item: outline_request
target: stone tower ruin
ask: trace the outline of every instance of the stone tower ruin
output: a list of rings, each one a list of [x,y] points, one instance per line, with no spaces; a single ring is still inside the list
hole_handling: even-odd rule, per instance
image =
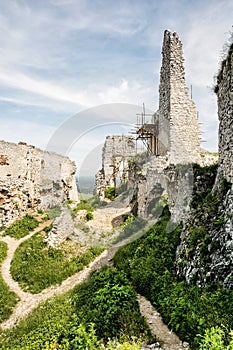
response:
[[[185,82],[185,76],[184,61],[182,49],[182,44],[176,32],[165,30],[164,35],[162,54],[162,64],[160,74],[159,97],[159,108],[152,118],[152,124],[145,124],[140,128],[139,132],[150,132],[153,128],[153,134],[151,131],[151,149],[152,153],[158,156],[162,156],[169,155],[170,162],[175,164],[179,163],[198,162],[200,157],[200,134],[198,117],[196,108],[194,103],[188,94],[188,89]]]

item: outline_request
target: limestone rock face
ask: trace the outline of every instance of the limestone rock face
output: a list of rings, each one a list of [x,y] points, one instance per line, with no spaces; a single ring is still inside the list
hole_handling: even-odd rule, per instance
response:
[[[21,217],[30,210],[45,209],[60,204],[66,199],[70,199],[75,202],[79,199],[76,185],[75,174],[76,169],[75,164],[69,158],[53,153],[41,150],[21,142],[18,144],[2,141],[0,141],[0,227],[8,225],[17,219]]]
[[[158,212],[158,205],[163,196],[168,200],[169,206],[171,213],[172,221],[178,223],[184,219],[189,211],[192,198],[194,184],[193,177],[193,168],[191,164],[179,166],[169,165],[169,157],[163,157],[149,156],[146,160],[144,157],[144,163],[136,160],[135,164],[131,165],[130,168],[129,185],[135,188],[136,208],[137,214],[144,218],[152,218],[162,214],[162,207],[160,208],[160,212]]]

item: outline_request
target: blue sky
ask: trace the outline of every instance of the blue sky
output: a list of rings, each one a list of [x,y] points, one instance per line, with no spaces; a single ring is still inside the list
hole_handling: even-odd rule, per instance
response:
[[[117,103],[141,106],[143,101],[152,112],[158,108],[158,90],[161,61],[161,48],[164,29],[170,29],[177,32],[183,44],[187,86],[193,85],[193,98],[196,103],[204,139],[203,147],[213,151],[217,149],[217,117],[216,98],[211,89],[222,57],[224,44],[229,38],[232,28],[233,0],[227,0],[143,0],[126,1],[100,0],[0,0],[0,44],[1,48],[0,63],[0,116],[1,120],[0,139],[17,142],[22,140],[45,149],[54,139],[54,133],[67,127],[71,118],[76,115],[76,124],[72,126],[77,132],[77,143],[72,140],[68,153],[77,163],[80,169],[85,159],[91,156],[107,133],[122,133],[127,130],[127,126],[136,120],[134,106],[129,114],[119,108],[119,116],[109,116],[109,108],[99,118],[93,113],[99,105]],[[56,139],[58,152],[61,148],[62,140]],[[82,113],[88,109],[90,113]],[[96,127],[101,124],[106,126]]]

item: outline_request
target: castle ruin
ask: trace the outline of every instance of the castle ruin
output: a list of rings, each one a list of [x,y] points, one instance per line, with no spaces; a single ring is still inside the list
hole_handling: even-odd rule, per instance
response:
[[[141,124],[136,124],[136,139],[146,140],[148,152],[151,156],[147,169],[148,176],[145,175],[145,168],[143,177],[147,184],[146,186],[142,185],[142,192],[139,197],[139,201],[147,203],[153,191],[152,187],[156,181],[163,184],[162,188],[166,182],[160,178],[165,176],[163,170],[170,164],[177,164],[198,163],[202,165],[209,164],[217,161],[216,157],[211,156],[202,151],[200,146],[201,138],[197,111],[194,103],[188,94],[188,89],[185,82],[185,78],[184,61],[182,49],[182,44],[176,32],[165,30],[164,35],[162,54],[162,64],[160,74],[159,97],[159,108],[153,115],[150,123],[146,122],[142,114],[142,119]],[[115,175],[119,170],[118,164],[121,163],[123,156],[125,170],[121,172],[124,176],[120,176],[120,180],[128,178],[128,158],[136,156],[136,149],[133,145],[134,141],[132,137],[128,136],[124,136],[124,142],[119,142],[119,136],[107,136],[102,156],[103,160],[102,169],[96,174],[96,193],[102,198],[104,198],[104,191],[107,187],[117,185],[114,181]],[[140,210],[139,204],[139,213],[145,216],[145,209]],[[152,174],[157,174],[154,179],[151,178]],[[117,161],[114,155],[117,154]],[[151,182],[151,186],[147,185]]]

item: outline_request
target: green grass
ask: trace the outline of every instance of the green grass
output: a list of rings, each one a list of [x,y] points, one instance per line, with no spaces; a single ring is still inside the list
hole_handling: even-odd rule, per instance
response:
[[[19,220],[15,222],[7,228],[5,230],[3,235],[5,236],[8,235],[17,239],[19,239],[25,236],[26,236],[37,227],[38,227],[39,223],[36,219],[29,215],[26,215],[26,216]]]
[[[0,322],[1,322],[6,319],[11,315],[13,307],[15,306],[18,300],[18,299],[15,293],[9,290],[9,288],[4,281],[1,275],[0,278]],[[1,267],[1,263],[5,260],[7,252],[7,244],[1,241],[0,242],[0,265]]]
[[[32,293],[39,293],[44,289],[52,285],[59,284],[64,280],[70,276],[81,270],[93,260],[102,250],[101,248],[93,247],[82,253],[69,252],[65,252],[64,249],[56,249],[49,247],[43,242],[44,238],[38,233],[20,245],[16,251],[11,266],[11,273],[14,280],[18,281],[22,289],[26,291],[30,291]]]
[[[0,341],[2,350],[50,350],[54,349],[71,350],[80,349],[90,350],[105,349],[137,350],[141,348],[136,345],[136,338],[131,342],[135,345],[130,345],[128,341],[134,337],[151,339],[150,333],[144,319],[140,314],[135,292],[131,287],[125,275],[114,270],[104,268],[102,271],[93,273],[88,281],[78,286],[71,291],[61,296],[57,296],[40,305],[37,309],[24,320],[20,322],[18,326],[6,331],[0,331]],[[103,347],[103,338],[105,341],[106,345]],[[120,341],[123,345],[118,345]]]

